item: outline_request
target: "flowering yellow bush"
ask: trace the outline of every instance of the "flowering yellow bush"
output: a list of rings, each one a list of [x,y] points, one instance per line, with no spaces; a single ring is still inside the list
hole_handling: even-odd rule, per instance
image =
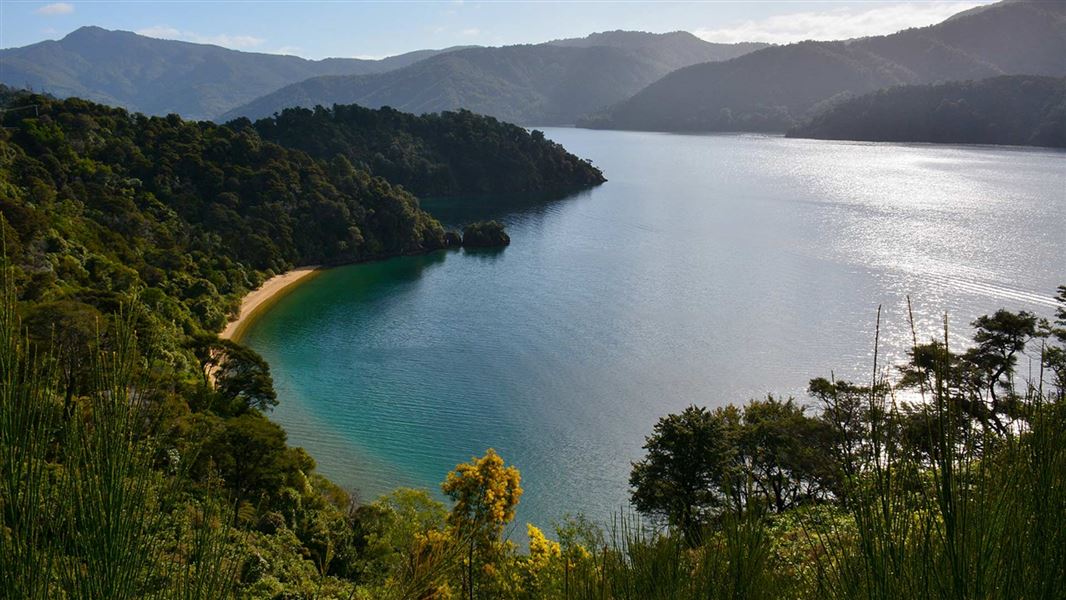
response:
[[[523,491],[520,486],[520,471],[514,466],[505,466],[503,459],[491,447],[483,457],[459,465],[448,474],[441,490],[455,501],[455,505],[449,517],[449,523],[463,535],[472,535],[478,537],[497,538],[502,532],[503,526],[514,518],[515,510]]]
[[[527,524],[527,533],[529,540],[529,555],[530,563],[539,566],[545,566],[553,560],[561,557],[561,548],[559,543],[548,539],[539,528],[531,524]]]

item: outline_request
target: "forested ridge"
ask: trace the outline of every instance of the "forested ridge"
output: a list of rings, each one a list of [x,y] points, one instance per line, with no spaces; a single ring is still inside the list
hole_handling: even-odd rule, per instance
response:
[[[571,190],[605,182],[602,172],[588,162],[573,155],[538,131],[532,131],[464,110],[420,115],[405,113],[387,107],[375,110],[355,105],[335,105],[331,108],[317,107],[313,109],[289,108],[272,117],[261,119],[251,125],[263,139],[302,150],[317,158],[328,159],[340,154],[357,166],[421,196],[431,196]],[[251,124],[246,118],[228,124],[238,130]]]
[[[809,122],[789,130],[788,137],[877,141],[991,144],[1066,147],[1066,78],[1027,76],[1000,76],[976,81],[950,82],[933,85],[900,86],[841,101],[812,118]]]
[[[92,289],[98,293],[123,293],[139,287],[161,304],[154,309],[190,329],[195,325],[211,331],[219,330],[241,296],[267,276],[299,264],[338,263],[443,248],[445,232],[437,221],[419,209],[415,197],[353,166],[342,156],[319,162],[302,152],[265,141],[250,129],[237,130],[205,122],[186,122],[177,117],[146,117],[76,99],[56,100],[44,96],[6,92],[4,106],[29,108],[5,113],[0,177],[5,188],[2,210],[10,225],[6,244],[30,298],[46,297],[52,290]]]

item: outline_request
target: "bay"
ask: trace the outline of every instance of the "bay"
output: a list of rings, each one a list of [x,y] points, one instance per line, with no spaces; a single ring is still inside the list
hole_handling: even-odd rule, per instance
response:
[[[806,383],[817,375],[866,381],[872,376],[877,312],[881,306],[879,356],[882,367],[902,360],[911,340],[906,297],[911,296],[920,337],[942,336],[942,317],[947,312],[952,343],[965,344],[972,318],[1002,308],[1052,314],[1055,287],[1066,283],[1066,153],[1032,149],[832,142],[745,135],[677,135],[559,128],[545,134],[604,169],[608,184],[560,198],[522,197],[431,200],[423,206],[450,225],[491,217],[506,223],[513,245],[498,251],[450,251],[329,270],[286,296],[257,322],[243,339],[271,363],[280,404],[272,415],[288,432],[290,443],[307,448],[324,474],[368,500],[402,485],[436,490],[447,471],[491,446],[522,470],[524,492],[517,519],[546,526],[570,512],[605,521],[627,504],[627,475],[657,417],[692,404],[719,406],[773,393],[807,402]],[[1036,366],[1023,358],[1021,372]]]

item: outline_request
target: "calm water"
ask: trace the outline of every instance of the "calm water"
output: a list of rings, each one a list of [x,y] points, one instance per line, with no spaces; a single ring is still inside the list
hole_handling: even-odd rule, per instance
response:
[[[281,401],[274,416],[289,432],[291,442],[309,449],[324,473],[368,499],[399,485],[435,488],[454,465],[492,446],[522,470],[525,488],[518,518],[546,525],[569,511],[604,520],[626,502],[628,470],[657,417],[692,403],[717,406],[771,393],[803,397],[807,380],[818,375],[870,379],[876,309],[883,304],[882,353],[897,360],[909,342],[905,297],[911,294],[922,335],[933,335],[945,310],[960,340],[971,318],[1004,307],[1051,313],[1053,289],[1066,281],[1066,154],[1052,151],[820,142],[749,136],[698,136],[550,129],[547,135],[600,166],[611,180],[599,188],[559,200],[507,199],[488,211],[469,201],[429,202],[425,206],[449,223],[490,216],[505,220],[514,243],[501,252],[450,252],[330,270],[283,300],[252,329],[245,340],[270,361]]]

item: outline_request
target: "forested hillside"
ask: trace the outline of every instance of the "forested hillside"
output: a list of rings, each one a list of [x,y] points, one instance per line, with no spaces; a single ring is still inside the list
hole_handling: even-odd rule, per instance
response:
[[[2,211],[9,225],[5,241],[28,299],[77,296],[90,289],[93,298],[141,289],[159,318],[172,320],[188,332],[198,327],[217,332],[244,293],[258,285],[264,275],[302,264],[347,262],[443,247],[443,228],[419,209],[416,198],[338,157],[326,162],[261,139],[252,129],[237,130],[205,122],[186,122],[177,117],[146,117],[76,99],[57,100],[38,95],[4,92],[6,108],[28,107],[6,113],[0,141],[0,175]]]
[[[977,81],[953,82],[936,85],[895,87],[843,101],[788,132],[788,137],[852,140],[1020,145],[1066,148],[1066,79],[1029,76],[1004,76]]]
[[[464,111],[415,116],[388,108],[373,110],[354,105],[327,108],[287,109],[278,115],[254,122],[254,129],[263,139],[304,151],[314,157],[328,160],[340,154],[357,166],[421,196],[465,195],[574,189],[605,182],[601,172],[589,163],[569,153],[561,146],[547,139],[538,131],[529,132],[520,127]],[[250,123],[245,119],[232,122],[228,125],[239,130]]]
[[[599,128],[675,131],[749,131],[784,132],[840,98],[900,85],[933,83],[949,80],[967,80],[1014,74],[1066,76],[1066,3],[1029,0],[1009,0],[978,10],[964,12],[934,26],[905,30],[891,35],[832,42],[804,42],[764,49],[723,63],[703,63],[675,71],[605,112],[582,120],[578,125]]]
[[[237,51],[212,45],[153,38],[126,31],[113,31],[97,27],[83,27],[58,40],[41,42],[25,47],[0,50],[0,83],[19,88],[29,88],[61,97],[75,96],[152,115],[179,114],[188,119],[212,119],[237,106],[286,85],[317,76],[379,73],[409,65],[439,53],[433,50],[421,50],[379,60],[335,58],[314,61],[292,56]]]
[[[282,88],[228,112],[223,118],[249,117],[253,119],[269,116],[288,107],[342,104],[358,104],[370,107],[388,106],[416,114],[463,109],[521,124],[536,125],[573,124],[580,116],[620,101],[674,69],[699,62],[725,60],[758,48],[762,44],[711,44],[687,33],[655,34],[640,32],[610,32],[576,40],[562,40],[545,44],[466,49],[448,53],[384,74],[343,77],[318,77]]]

